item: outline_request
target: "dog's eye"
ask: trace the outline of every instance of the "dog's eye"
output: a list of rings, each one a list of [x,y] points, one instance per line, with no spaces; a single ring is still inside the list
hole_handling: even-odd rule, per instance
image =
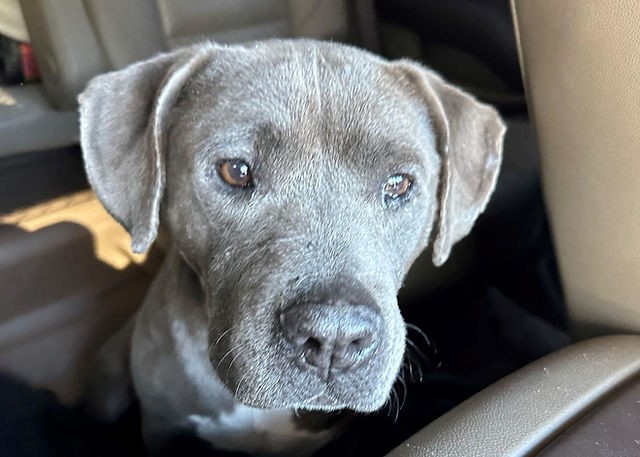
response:
[[[384,196],[386,201],[394,201],[408,194],[411,189],[413,183],[413,179],[410,175],[402,173],[390,175],[384,186]]]
[[[253,181],[250,166],[244,161],[240,159],[225,159],[220,162],[218,166],[218,172],[221,178],[230,186],[244,188],[252,185]]]

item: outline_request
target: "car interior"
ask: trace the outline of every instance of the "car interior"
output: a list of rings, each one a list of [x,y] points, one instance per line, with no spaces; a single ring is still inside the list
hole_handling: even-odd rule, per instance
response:
[[[494,195],[470,236],[458,244],[445,265],[435,268],[427,251],[414,264],[399,295],[409,337],[403,368],[387,406],[375,414],[356,416],[342,436],[322,450],[320,455],[461,456],[640,456],[640,336],[640,307],[640,234],[638,145],[640,66],[638,56],[640,4],[634,1],[532,0],[185,0],[0,0],[0,456],[78,455],[144,455],[134,408],[116,427],[94,422],[75,409],[98,348],[137,310],[167,250],[168,240],[162,233],[148,254],[132,254],[125,230],[104,210],[87,183],[79,143],[77,97],[92,77],[164,51],[203,40],[231,43],[282,37],[301,37],[349,43],[391,59],[407,57],[419,61],[499,110],[507,125],[502,169]],[[184,442],[174,450],[198,455],[196,444]]]

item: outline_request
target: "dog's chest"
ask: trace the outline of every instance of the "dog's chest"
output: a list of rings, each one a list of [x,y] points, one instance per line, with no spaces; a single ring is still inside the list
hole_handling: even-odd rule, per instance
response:
[[[314,431],[302,429],[295,425],[292,410],[262,410],[236,404],[232,410],[221,413],[217,418],[194,414],[189,416],[189,421],[200,438],[213,442],[217,447],[237,450],[240,446],[243,450],[252,454],[263,455],[285,455],[298,456],[309,455],[330,440],[332,434],[332,430]]]

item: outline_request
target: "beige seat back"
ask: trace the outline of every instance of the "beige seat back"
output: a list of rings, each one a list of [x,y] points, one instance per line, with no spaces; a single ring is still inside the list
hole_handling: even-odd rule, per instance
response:
[[[580,337],[611,332],[640,332],[640,2],[634,0],[587,1],[583,0],[512,0],[530,113],[536,126],[542,161],[543,184],[566,298],[575,335]]]
[[[48,95],[57,109],[73,109],[76,104],[75,98],[90,78],[99,73],[121,67],[161,51],[205,39],[211,39],[223,42],[235,42],[276,37],[293,37],[298,36],[354,42],[370,47],[375,43],[370,33],[373,7],[370,0],[347,1],[343,0],[141,0],[21,0],[21,4]],[[361,42],[362,36],[369,42]]]

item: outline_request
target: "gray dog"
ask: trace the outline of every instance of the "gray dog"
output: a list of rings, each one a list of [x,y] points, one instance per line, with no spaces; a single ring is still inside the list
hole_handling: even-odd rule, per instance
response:
[[[231,46],[208,43],[181,49],[95,78],[81,96],[81,138],[89,179],[103,205],[131,234],[133,251],[144,252],[154,242],[160,222],[166,227],[173,245],[138,314],[101,350],[100,365],[89,390],[89,405],[105,417],[115,417],[126,403],[127,386],[132,384],[141,405],[145,441],[155,448],[173,434],[188,431],[220,448],[260,454],[310,454],[329,440],[335,430],[313,431],[298,423],[299,411],[375,411],[385,404],[403,361],[406,329],[395,297],[411,264],[433,238],[433,262],[440,266],[448,257],[453,245],[468,233],[492,193],[500,167],[504,125],[495,110],[442,80],[436,73],[410,61],[389,61],[348,46],[303,40],[278,40]]]

